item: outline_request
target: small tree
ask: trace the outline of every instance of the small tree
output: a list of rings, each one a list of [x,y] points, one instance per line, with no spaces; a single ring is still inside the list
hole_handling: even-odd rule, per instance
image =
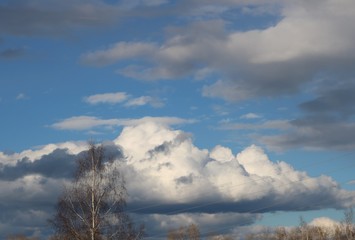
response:
[[[112,240],[125,239],[129,240],[142,238],[143,229],[136,231],[128,215],[123,210],[126,203],[126,192],[125,183],[119,172],[111,159],[104,155],[104,147],[90,143],[88,150],[78,161],[76,173],[73,181],[71,185],[66,187],[64,193],[59,197],[57,205],[57,211],[51,222],[55,230],[56,238],[64,240]]]
[[[344,221],[343,226],[344,224],[344,229],[345,235],[347,240],[350,240],[355,239],[355,229],[353,223],[353,216],[354,218],[353,208],[349,208],[344,210]]]

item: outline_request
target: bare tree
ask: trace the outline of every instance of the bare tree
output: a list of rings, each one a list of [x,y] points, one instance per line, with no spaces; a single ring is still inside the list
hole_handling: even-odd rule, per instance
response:
[[[167,238],[169,240],[199,240],[200,238],[200,232],[198,226],[194,224],[190,224],[190,225],[185,227],[181,227],[177,229],[173,229],[168,231]]]
[[[143,229],[136,230],[128,215],[123,211],[126,204],[125,200],[127,195],[124,181],[119,172],[115,166],[115,162],[109,157],[104,155],[105,151],[103,145],[97,146],[93,143],[89,143],[89,149],[83,157],[78,160],[77,170],[73,181],[71,185],[66,187],[64,192],[58,200],[57,207],[57,211],[53,219],[50,221],[54,227],[57,238],[65,240],[111,240],[122,239],[126,240],[141,239],[143,234]]]

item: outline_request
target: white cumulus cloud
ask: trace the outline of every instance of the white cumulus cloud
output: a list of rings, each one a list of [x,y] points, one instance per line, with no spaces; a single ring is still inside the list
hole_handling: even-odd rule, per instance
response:
[[[285,162],[272,162],[261,148],[253,145],[234,156],[231,150],[222,146],[218,146],[211,151],[197,148],[193,143],[190,134],[177,130],[172,130],[164,126],[152,122],[124,128],[121,134],[114,142],[121,146],[127,157],[127,179],[136,178],[139,184],[132,181],[128,181],[129,188],[135,194],[132,194],[137,201],[145,200],[173,204],[197,202],[209,200],[225,201],[236,204],[245,201],[275,201],[280,198],[287,202],[291,208],[296,208],[320,194],[327,194],[325,198],[337,205],[345,205],[354,200],[354,195],[339,188],[335,181],[325,175],[317,178],[311,178],[304,172],[297,171]],[[144,191],[147,187],[151,191]],[[145,182],[146,186],[140,183]],[[298,197],[302,195],[302,200]]]
[[[262,148],[253,145],[236,154],[229,148],[218,145],[211,150],[199,148],[195,146],[189,133],[171,128],[174,124],[188,123],[188,120],[177,118],[160,118],[146,117],[141,119],[133,119],[119,120],[118,123],[125,126],[119,136],[112,142],[104,144],[109,151],[118,153],[117,161],[125,178],[129,194],[128,203],[128,210],[135,214],[140,215],[140,219],[148,219],[150,225],[154,222],[157,229],[159,224],[165,229],[175,224],[196,221],[203,227],[234,220],[236,224],[244,225],[254,222],[261,213],[269,211],[293,211],[301,209],[337,208],[348,207],[355,203],[355,192],[344,190],[329,176],[310,177],[306,172],[296,170],[290,165],[282,161],[271,161]],[[13,209],[28,207],[31,211],[41,217],[54,204],[61,187],[68,179],[68,171],[73,171],[73,162],[80,152],[86,148],[83,142],[69,142],[58,144],[52,144],[10,155],[0,153],[0,201],[9,203],[6,209],[0,209],[10,219],[15,217]],[[46,219],[39,219],[44,226]],[[317,206],[311,204],[317,201]]]

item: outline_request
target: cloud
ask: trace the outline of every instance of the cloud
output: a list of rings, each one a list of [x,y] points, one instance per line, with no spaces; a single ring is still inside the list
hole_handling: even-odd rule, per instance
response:
[[[144,226],[149,230],[150,234],[149,237],[156,239],[165,239],[166,236],[169,230],[176,229],[182,226],[187,226],[191,224],[199,223],[199,229],[202,234],[214,234],[223,230],[228,230],[228,227],[235,226],[242,226],[246,225],[251,224],[261,217],[259,214],[240,213],[223,213],[213,214],[199,213],[195,214],[185,213],[180,214],[172,215],[158,214],[137,215],[134,218],[142,220],[148,225]]]
[[[169,1],[165,0],[123,0],[122,2],[121,0],[120,6],[124,8],[125,9],[130,9],[138,7],[147,6],[159,6],[167,3]]]
[[[128,209],[132,214],[148,221],[148,225],[155,224],[155,230],[169,228],[175,224],[187,223],[195,221],[208,230],[211,225],[221,226],[228,222],[238,225],[252,224],[264,212],[283,210],[290,211],[329,208],[341,208],[351,206],[355,201],[355,193],[341,189],[339,185],[328,176],[310,177],[304,172],[298,171],[285,162],[272,162],[260,147],[253,145],[234,155],[231,149],[218,145],[211,150],[201,149],[193,144],[191,135],[180,130],[171,129],[168,125],[183,123],[187,120],[168,118],[144,118],[136,120],[128,120],[120,135],[112,142],[105,142],[106,150],[116,159],[126,180],[126,186],[129,192]],[[25,219],[29,216],[39,215],[37,227],[31,225],[27,230],[32,231],[36,230],[45,231],[45,219],[51,211],[62,186],[70,179],[69,174],[73,167],[73,161],[78,158],[85,148],[85,144],[81,142],[69,142],[60,144],[52,144],[9,155],[0,152],[0,186],[2,190],[0,194],[0,209],[7,217],[1,222],[6,226],[26,227],[25,221],[14,224],[11,219]],[[27,209],[21,217],[15,210]]]
[[[221,16],[225,16],[225,14],[234,10],[240,10],[242,13],[251,15],[274,14],[278,11],[277,4],[279,2],[283,2],[276,0],[254,1],[236,0],[238,1],[224,0],[210,0],[207,2],[202,2],[198,0],[192,0],[188,1],[184,0],[177,5],[180,7],[180,14],[189,16],[194,17],[199,19],[204,18],[202,19],[220,18]]]
[[[89,1],[76,0],[70,1],[58,1],[54,0],[46,1],[40,0],[31,2],[23,1],[5,1],[0,4],[0,33],[3,35],[31,36],[38,35],[58,35],[65,34],[77,27],[95,27],[109,24],[116,20],[120,10],[115,6],[103,3],[104,2],[95,0]]]
[[[348,123],[334,122],[322,123],[310,122],[303,125],[297,125],[294,127],[292,127],[290,131],[279,135],[267,136],[263,136],[259,138],[261,142],[267,145],[272,149],[277,150],[281,150],[300,147],[302,148],[320,150],[324,149],[343,150],[353,150],[355,146],[355,141],[354,137],[355,131],[355,123]]]
[[[142,97],[133,98],[126,102],[125,106],[128,107],[142,106],[146,105],[150,105],[156,108],[160,108],[164,106],[164,101],[163,103],[160,99],[151,97],[152,96],[140,96]]]
[[[245,114],[239,117],[242,119],[254,119],[261,118],[261,116],[255,113],[249,113]]]
[[[355,86],[350,82],[341,82],[336,85],[331,87],[320,87],[315,98],[302,103],[299,106],[301,113],[297,118],[284,124],[289,125],[288,131],[276,135],[268,136],[263,136],[259,138],[261,142],[267,145],[271,148],[280,150],[300,147],[312,149],[352,150],[355,146],[355,123],[353,119],[355,112],[354,106],[355,102],[354,93],[355,95]]]
[[[22,48],[10,48],[0,51],[0,59],[13,59],[21,57],[25,54],[25,50]]]
[[[94,104],[93,105],[101,103],[105,103],[114,104],[123,102],[128,99],[129,96],[124,92],[118,92],[114,93],[108,93],[91,95],[87,97],[84,98],[84,101],[90,104]]]
[[[139,176],[137,182],[144,182],[148,185],[143,186],[132,181],[126,181],[133,197],[132,203],[138,205],[143,199],[148,202],[161,203],[159,207],[147,209],[148,212],[178,211],[180,209],[190,209],[187,211],[205,211],[211,213],[226,210],[240,212],[253,209],[258,203],[268,207],[260,212],[272,209],[277,210],[306,209],[310,207],[304,202],[311,201],[321,193],[324,202],[319,205],[333,204],[338,206],[353,198],[342,190],[337,190],[337,184],[328,177],[324,176],[316,178],[310,178],[306,173],[296,171],[289,165],[283,162],[275,163],[271,162],[261,148],[252,145],[234,157],[228,148],[218,147],[210,151],[199,149],[193,145],[190,136],[183,132],[159,127],[152,123],[148,123],[132,127],[126,127],[114,142],[122,147],[128,159],[127,179]],[[149,185],[150,192],[143,191]],[[344,197],[344,201],[339,199],[335,200],[340,196]],[[214,202],[210,205],[203,205],[207,202]],[[335,190],[340,195],[334,195]]]
[[[252,97],[252,93],[248,90],[242,89],[233,82],[231,81],[221,80],[217,81],[211,85],[205,85],[202,90],[202,94],[204,97],[217,98],[221,98],[226,101],[240,101],[245,100]]]
[[[314,99],[305,102],[299,105],[300,109],[308,114],[321,116],[328,117],[344,119],[351,117],[355,114],[355,95],[354,97],[355,89],[355,85],[351,83],[353,81],[350,79],[347,81],[342,81],[336,85],[331,88],[327,87],[324,87],[319,90],[318,96]]]
[[[354,120],[355,110],[355,98],[353,97],[355,93],[355,87],[350,78],[345,79],[332,85],[332,80],[326,79],[314,88],[313,93],[315,96],[309,100],[303,102],[298,105],[300,111],[294,119],[263,120],[256,123],[247,123],[227,121],[221,122],[219,129],[244,131],[254,131],[265,132],[249,135],[256,141],[267,146],[270,150],[282,151],[289,149],[299,148],[315,150],[322,150],[327,149],[338,150],[352,150],[355,146],[355,124]],[[271,132],[267,132],[264,130],[278,130]]]
[[[131,96],[124,92],[118,92],[114,93],[111,93],[97,94],[89,96],[84,98],[84,101],[90,104],[94,105],[102,103],[107,103],[111,104],[124,103],[125,108],[126,107],[133,107],[149,105],[155,108],[160,108],[164,106],[164,102],[160,99],[156,97],[148,96],[143,96],[132,98]]]
[[[91,129],[95,127],[104,126],[118,126],[122,124],[120,120],[118,119],[101,119],[96,117],[88,116],[74,116],[76,117],[71,117],[63,120],[59,122],[52,124],[51,127],[60,130],[84,130]]]
[[[140,56],[144,56],[148,57],[151,55],[153,55],[157,48],[154,44],[150,43],[138,42],[133,42],[129,43],[125,42],[119,42],[108,48],[104,50],[100,50],[87,53],[81,56],[81,61],[86,64],[97,66],[103,66],[111,64],[121,60],[128,59]]]
[[[269,121],[264,121],[260,123],[255,123],[251,124],[247,123],[231,123],[233,122],[222,123],[220,127],[218,128],[225,130],[265,130],[269,129],[280,130],[286,130],[292,128],[292,126],[288,120],[267,120]]]
[[[309,224],[313,226],[323,227],[327,229],[331,229],[335,227],[333,226],[340,226],[340,222],[335,221],[332,219],[325,217],[319,217],[321,218],[316,218],[312,220]]]
[[[51,126],[52,128],[60,130],[85,130],[92,129],[98,127],[112,127],[123,126],[136,125],[147,122],[155,122],[164,125],[175,125],[193,123],[195,122],[195,120],[189,119],[185,119],[174,117],[145,117],[138,119],[101,119],[96,117],[90,116],[74,116],[53,124]]]
[[[39,159],[44,155],[48,155],[49,154],[58,148],[61,149],[67,149],[68,154],[77,154],[86,149],[86,143],[80,142],[70,143],[72,142],[63,142],[65,143],[49,144],[48,144],[44,146],[39,146],[33,149],[31,149],[25,150],[19,153],[5,154],[7,153],[0,152],[1,163],[8,165],[14,166],[20,158],[21,159],[25,159],[33,162]]]
[[[308,83],[314,82],[321,73],[331,73],[334,77],[340,72],[352,73],[351,65],[355,57],[355,49],[353,44],[355,37],[355,32],[349,23],[355,21],[354,16],[349,10],[354,4],[351,0],[347,0],[340,3],[334,0],[322,1],[312,4],[303,1],[295,3],[277,1],[268,3],[280,5],[279,19],[274,25],[259,29],[254,29],[243,31],[235,30],[222,20],[200,20],[179,28],[168,28],[165,41],[161,43],[141,42],[119,42],[105,51],[93,52],[94,62],[105,64],[127,60],[137,59],[141,60],[133,66],[131,62],[126,66],[118,70],[119,73],[130,77],[148,80],[171,79],[192,75],[204,69],[211,69],[221,77],[218,81],[203,88],[203,96],[223,98],[228,101],[236,101],[265,96],[276,96],[297,93]],[[235,6],[245,6],[246,2],[238,2]],[[226,6],[232,6],[233,3],[225,1]],[[252,6],[262,6],[255,1]],[[339,80],[334,78],[333,83]]]
[[[74,168],[74,161],[75,156],[67,153],[66,149],[57,149],[48,155],[44,155],[36,161],[32,161],[25,157],[22,159],[17,160],[15,165],[5,165],[2,169],[0,173],[0,179],[10,181],[23,177],[27,175],[34,175],[39,174],[46,177],[57,178],[69,178],[73,175],[73,171],[69,170]]]
[[[16,100],[22,100],[27,99],[27,97],[24,93],[20,93],[16,96]]]

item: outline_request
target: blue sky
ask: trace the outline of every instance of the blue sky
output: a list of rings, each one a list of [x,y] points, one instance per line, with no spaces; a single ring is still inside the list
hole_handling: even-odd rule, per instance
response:
[[[132,206],[144,206],[155,201],[165,210],[152,210],[148,213],[136,213],[139,219],[149,221],[150,235],[161,234],[171,227],[195,221],[204,230],[212,225],[218,227],[228,223],[232,227],[219,231],[234,234],[243,225],[251,231],[259,225],[297,224],[299,215],[304,215],[307,221],[323,216],[340,220],[344,208],[353,206],[355,199],[354,185],[355,107],[355,88],[353,64],[355,57],[355,32],[351,24],[355,19],[353,12],[355,5],[351,0],[303,1],[266,1],[218,0],[198,1],[140,0],[122,1],[84,0],[59,1],[55,0],[13,1],[0,0],[0,130],[2,138],[0,145],[0,185],[5,193],[0,193],[0,209],[8,205],[6,216],[0,219],[0,233],[23,232],[30,235],[47,236],[45,221],[67,175],[53,177],[51,167],[37,168],[47,161],[56,166],[62,164],[59,156],[71,158],[83,150],[83,143],[89,139],[114,143],[116,147],[122,148],[131,161],[124,164],[128,180]],[[226,203],[196,212],[187,210],[185,206],[200,206],[207,189],[212,189],[206,200]],[[236,187],[238,181],[247,186],[264,189],[263,194]],[[245,209],[254,210],[274,202],[274,208],[247,214]],[[142,190],[135,183],[135,173],[147,184]],[[149,165],[136,163],[143,159],[149,159],[157,168],[153,171]],[[150,155],[157,146],[164,146],[169,150]],[[182,210],[181,214],[165,215],[169,208]],[[145,189],[158,189],[160,199],[148,193]],[[47,209],[36,206],[40,198],[44,199]],[[170,163],[173,167],[166,172],[157,169]],[[18,192],[24,194],[34,193],[17,202]],[[273,180],[270,189],[259,182],[259,178],[266,182]],[[29,225],[25,220],[35,216],[39,220]],[[325,199],[316,206],[315,199]],[[220,188],[227,183],[233,188]],[[201,195],[197,196],[188,195],[195,191]],[[172,191],[170,197],[163,194]],[[277,199],[285,200],[277,205]]]

